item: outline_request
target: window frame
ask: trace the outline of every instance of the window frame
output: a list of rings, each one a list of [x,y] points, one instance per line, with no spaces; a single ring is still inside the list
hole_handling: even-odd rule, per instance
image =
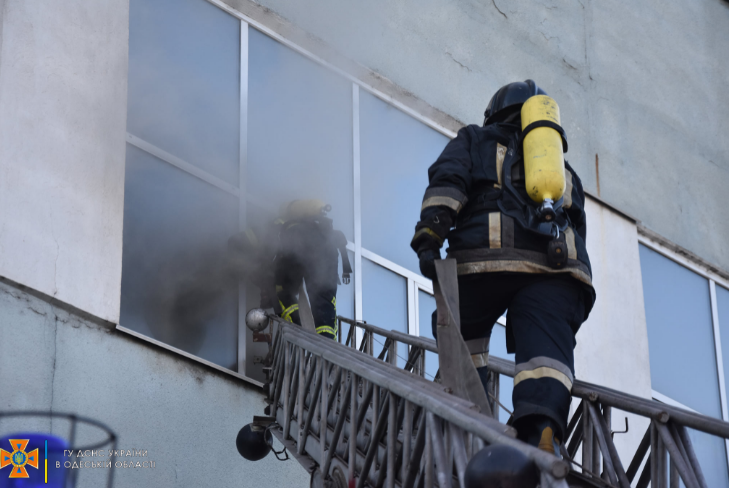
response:
[[[704,278],[708,280],[715,355],[721,405],[722,420],[729,423],[729,409],[727,403],[727,395],[724,368],[723,352],[721,345],[721,336],[716,293],[717,283],[729,291],[729,280],[728,280],[687,256],[669,248],[660,242],[641,232],[639,227],[638,238],[638,243],[641,244]],[[694,411],[672,398],[652,389],[652,396],[655,400],[689,410]],[[729,469],[729,439],[725,439],[727,469]]]
[[[360,108],[360,90],[364,90],[416,120],[451,139],[457,136],[455,132],[448,129],[360,79],[337,67],[259,22],[227,5],[221,0],[199,0],[208,2],[240,21],[239,125],[239,179],[237,187],[131,133],[126,132],[126,142],[155,157],[239,199],[239,230],[244,231],[247,226],[246,218],[248,205],[265,208],[245,191],[247,182],[248,132],[249,29],[252,28],[266,35],[290,49],[350,82],[352,87],[353,151],[351,163],[353,168],[352,194],[353,200],[354,242],[348,240],[347,249],[354,253],[354,320],[364,320],[362,309],[362,259],[368,260],[406,279],[408,323],[408,334],[419,335],[418,316],[418,289],[433,295],[432,281],[362,247],[361,209]],[[118,330],[189,358],[258,386],[263,386],[262,382],[246,375],[246,363],[247,329],[245,325],[246,303],[245,286],[241,285],[239,289],[238,316],[237,372],[216,364],[120,325],[116,326]],[[376,324],[386,329],[388,324]],[[362,331],[358,330],[358,342]]]

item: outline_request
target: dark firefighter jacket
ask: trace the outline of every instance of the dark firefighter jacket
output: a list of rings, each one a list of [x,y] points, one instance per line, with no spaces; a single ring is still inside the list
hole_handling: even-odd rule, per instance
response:
[[[249,278],[261,291],[261,307],[266,308],[275,307],[277,303],[275,289],[277,285],[282,285],[287,276],[300,278],[305,275],[309,285],[334,287],[335,291],[339,280],[337,274],[338,260],[337,253],[342,254],[343,274],[350,275],[352,271],[346,250],[347,240],[341,231],[333,229],[332,220],[325,217],[290,220],[288,222],[278,219],[256,230],[252,228],[231,237],[228,242],[229,255],[228,259],[231,270],[238,279]],[[298,292],[298,281],[296,287]]]
[[[520,224],[519,220],[506,215],[500,210],[514,202],[505,195],[503,168],[511,163],[511,182],[524,201],[536,205],[528,196],[525,187],[524,168],[519,137],[521,132],[518,124],[496,123],[481,127],[473,124],[462,128],[454,139],[449,142],[437,160],[429,169],[429,185],[424,195],[419,222],[411,245],[417,253],[429,248],[439,249],[447,237],[449,242],[448,257],[457,259],[459,275],[486,272],[553,273],[568,274],[583,284],[586,318],[594,302],[595,294],[592,284],[591,268],[586,246],[585,197],[580,179],[571,167],[565,162],[566,187],[562,206],[569,224],[564,233],[568,251],[568,262],[563,268],[555,269],[548,265],[546,251],[551,237],[533,231]]]
[[[336,289],[339,282],[338,273],[338,252],[341,256],[343,265],[343,273],[348,275],[352,272],[346,249],[347,239],[341,231],[333,229],[333,224],[331,219],[324,217],[292,220],[282,223],[276,257],[278,274],[291,272],[295,275],[300,275],[305,277],[308,286],[323,286]],[[279,278],[277,284],[282,284]]]

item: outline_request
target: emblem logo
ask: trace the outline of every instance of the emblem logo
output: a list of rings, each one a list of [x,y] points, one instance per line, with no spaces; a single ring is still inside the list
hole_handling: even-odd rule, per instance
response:
[[[39,461],[37,448],[29,453],[25,453],[25,449],[30,440],[10,439],[9,441],[12,451],[10,452],[0,448],[0,469],[12,465],[9,478],[30,478],[25,465],[38,469]]]

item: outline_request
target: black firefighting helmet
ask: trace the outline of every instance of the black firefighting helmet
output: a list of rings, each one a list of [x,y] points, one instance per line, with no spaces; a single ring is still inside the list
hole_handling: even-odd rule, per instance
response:
[[[491,123],[502,121],[516,110],[521,108],[524,102],[531,97],[537,95],[548,95],[531,80],[527,80],[523,82],[516,82],[508,84],[500,88],[493,96],[488,105],[484,114],[484,126]]]

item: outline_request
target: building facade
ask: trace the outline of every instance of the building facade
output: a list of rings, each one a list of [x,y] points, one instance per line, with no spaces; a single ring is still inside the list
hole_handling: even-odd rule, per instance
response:
[[[721,0],[680,3],[548,0],[537,2],[296,2],[285,0],[145,0],[47,3],[0,0],[0,277],[0,409],[67,411],[98,418],[119,431],[121,445],[147,449],[158,456],[157,470],[119,473],[116,486],[175,482],[175,486],[233,485],[243,480],[263,486],[306,486],[308,476],[293,462],[246,463],[232,448],[237,429],[263,410],[261,359],[267,349],[244,326],[245,311],[258,305],[258,291],[250,283],[231,280],[226,272],[227,241],[238,232],[265,227],[285,201],[317,197],[330,204],[334,225],[345,234],[354,271],[352,283],[338,288],[337,313],[390,329],[431,337],[432,283],[419,274],[417,258],[409,247],[430,165],[462,125],[479,122],[493,92],[507,82],[532,78],[558,102],[571,147],[567,157],[587,190],[588,242],[598,299],[592,314],[577,335],[576,377],[727,420],[727,390],[729,353],[729,220],[722,190],[729,181],[726,134],[729,99],[722,91],[729,72],[722,46],[729,42],[729,5]],[[693,433],[710,486],[729,486],[726,445],[721,440]],[[619,450],[634,448],[646,427],[629,415],[630,431],[615,437]],[[503,326],[495,327],[491,355],[506,357]],[[203,472],[189,450],[212,453],[214,472]],[[502,384],[501,402],[510,409],[510,387]],[[30,379],[7,373],[23,363]],[[79,483],[92,485],[97,473],[83,473]],[[428,357],[428,374],[435,375],[436,358]],[[620,427],[626,415],[615,412],[613,424]]]

